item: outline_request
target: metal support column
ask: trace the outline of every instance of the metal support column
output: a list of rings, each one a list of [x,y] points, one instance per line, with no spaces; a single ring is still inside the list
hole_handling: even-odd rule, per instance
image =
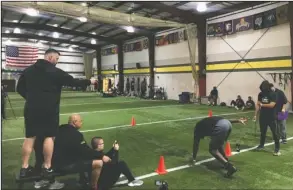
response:
[[[155,59],[155,35],[153,34],[149,36],[148,35],[149,45],[149,65],[150,77],[149,84],[150,88],[150,92],[149,93],[150,97],[153,97],[154,95],[154,75]]]
[[[101,48],[97,48],[96,51],[96,56],[97,66],[97,70],[98,86],[98,92],[100,92],[103,88],[102,78],[101,69],[102,69],[101,64]]]
[[[124,92],[124,75],[123,71],[124,67],[124,62],[123,47],[123,43],[119,43],[118,46],[118,67],[119,83],[119,90],[120,92]]]
[[[206,51],[206,21],[207,20],[203,19],[202,20],[197,26],[198,45],[198,57],[199,75],[199,97],[204,96],[206,96],[206,62],[207,58]]]

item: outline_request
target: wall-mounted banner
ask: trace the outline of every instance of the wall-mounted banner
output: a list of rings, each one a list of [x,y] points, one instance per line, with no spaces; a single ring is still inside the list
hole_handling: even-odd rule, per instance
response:
[[[268,11],[264,12],[264,18],[263,16],[264,21],[263,24],[264,22],[264,27],[267,28],[277,25],[276,13],[276,9],[275,9]]]
[[[264,27],[264,17],[263,13],[258,14],[254,15],[254,30],[256,30],[263,29]]]
[[[118,51],[116,50],[118,50],[117,47],[110,47],[112,48],[103,49],[101,50],[101,54],[104,56],[110,55],[117,54]]]
[[[207,28],[207,36],[215,36],[216,34],[216,25],[214,24],[209,24]]]
[[[224,23],[222,22],[220,23],[215,23],[215,36],[223,36],[224,32]]]
[[[185,29],[183,33],[183,31],[173,32],[175,33],[170,33],[165,35],[159,36],[156,37],[156,46],[161,46],[177,43],[181,42],[185,40],[187,40],[186,30]]]
[[[277,24],[280,25],[278,24],[283,24],[287,22],[288,22],[288,5],[283,5],[285,6],[278,7],[276,10]]]
[[[224,24],[224,35],[228,35],[233,34],[233,20],[229,20],[231,21],[225,21]]]
[[[248,17],[244,17],[237,19],[233,20],[233,29],[235,32],[239,32],[248,30],[252,29],[253,25],[253,17],[251,16],[246,16]]]

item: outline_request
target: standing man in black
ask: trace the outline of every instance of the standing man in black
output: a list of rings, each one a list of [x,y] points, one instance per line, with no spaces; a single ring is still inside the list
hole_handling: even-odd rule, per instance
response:
[[[261,134],[260,139],[260,144],[257,148],[257,150],[261,150],[264,149],[265,140],[266,138],[267,129],[269,126],[271,130],[273,135],[273,138],[275,142],[275,149],[273,155],[278,156],[281,154],[280,151],[280,145],[279,138],[277,134],[278,128],[277,130],[276,118],[277,120],[276,108],[276,104],[277,98],[276,93],[271,90],[270,83],[267,81],[263,81],[260,86],[261,91],[258,95],[258,100],[256,106],[255,114],[254,117],[254,121],[256,121],[256,118],[259,111],[260,113],[259,118],[259,122]]]
[[[222,164],[223,164],[226,170],[227,170],[226,177],[229,177],[233,175],[237,170],[229,161],[228,163],[228,159],[225,154],[224,149],[224,144],[227,140],[231,132],[232,128],[232,123],[240,123],[244,124],[247,120],[242,118],[240,119],[231,120],[225,119],[222,117],[213,116],[215,117],[211,117],[205,118],[198,122],[195,127],[194,132],[193,155],[193,162],[196,162],[196,159],[198,151],[200,140],[207,136],[211,137],[211,139],[209,147],[209,151],[212,155],[214,157]]]
[[[54,144],[54,138],[58,130],[59,122],[59,115],[60,99],[62,86],[78,86],[85,87],[96,82],[95,80],[82,80],[74,79],[71,75],[56,67],[60,54],[59,52],[53,49],[49,49],[45,53],[44,59],[40,59],[34,64],[25,69],[19,79],[17,86],[17,91],[25,100],[24,114],[25,124],[25,138],[22,149],[22,167],[20,171],[20,178],[28,176],[32,173],[32,168],[29,164],[29,159],[34,146],[34,143],[37,136],[45,137],[43,148],[44,157],[43,174],[46,176],[53,172],[51,168],[51,162]]]
[[[277,98],[276,105],[276,114],[281,113],[279,112],[285,113],[286,109],[286,105],[288,101],[286,97],[286,96],[283,91],[277,88],[276,89],[272,83],[270,83],[271,90],[276,93]],[[286,136],[286,120],[279,120],[279,118],[277,118],[277,128],[279,129],[278,133],[279,133],[282,140],[281,143],[285,144],[287,143]]]

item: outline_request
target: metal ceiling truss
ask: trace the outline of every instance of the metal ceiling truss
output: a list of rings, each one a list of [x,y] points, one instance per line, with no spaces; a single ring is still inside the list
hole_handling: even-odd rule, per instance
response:
[[[2,37],[11,38],[18,38],[31,39],[42,40],[51,42],[55,42],[69,44],[76,45],[82,47],[90,48],[91,49],[95,49],[101,46],[97,45],[87,44],[86,43],[76,42],[63,39],[47,37],[48,36],[40,36],[32,34],[24,34],[6,33],[2,33]]]

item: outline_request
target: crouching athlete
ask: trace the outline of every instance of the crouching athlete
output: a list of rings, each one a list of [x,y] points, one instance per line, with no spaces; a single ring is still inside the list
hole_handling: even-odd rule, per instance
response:
[[[224,176],[228,177],[232,176],[237,170],[228,160],[228,159],[225,154],[224,149],[224,144],[227,140],[231,132],[232,128],[232,123],[239,123],[246,124],[247,119],[244,118],[231,120],[225,119],[222,117],[213,116],[215,117],[211,117],[205,118],[198,122],[195,127],[194,132],[193,155],[193,163],[196,162],[196,158],[198,151],[200,139],[210,135],[211,139],[209,147],[209,151],[212,155],[214,157],[222,164],[224,165],[224,167],[227,171],[226,175]]]

